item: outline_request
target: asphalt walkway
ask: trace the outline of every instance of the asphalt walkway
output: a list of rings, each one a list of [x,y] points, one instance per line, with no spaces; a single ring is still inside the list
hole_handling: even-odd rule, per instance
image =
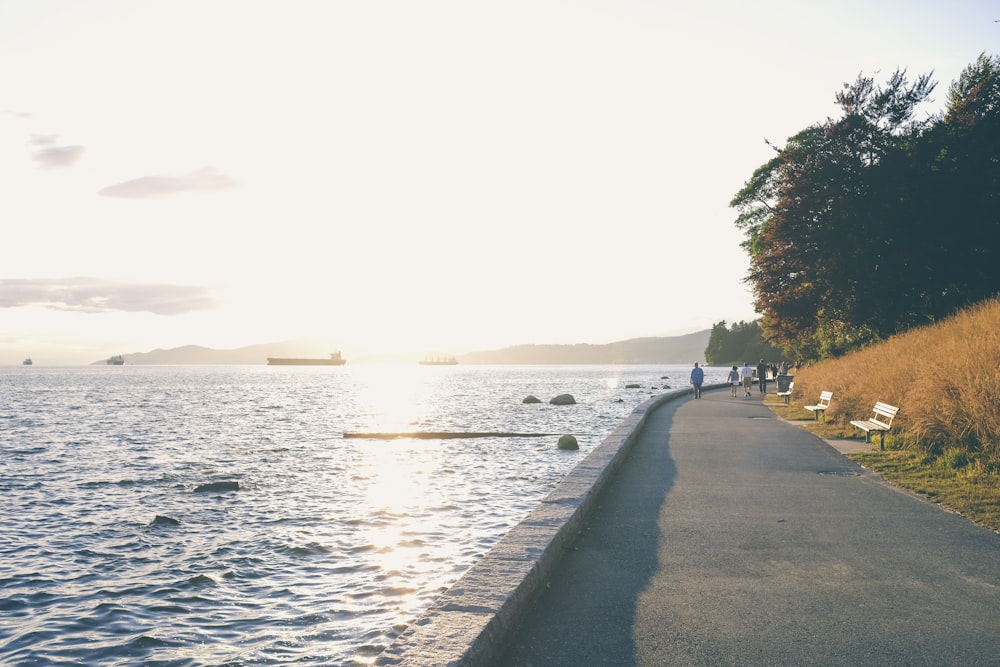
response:
[[[651,414],[629,457],[604,492],[576,542],[560,562],[543,593],[529,611],[496,667],[749,665],[1000,665],[1000,536],[912,494],[892,488],[813,435],[776,417],[758,396],[732,398],[728,389],[665,403]]]

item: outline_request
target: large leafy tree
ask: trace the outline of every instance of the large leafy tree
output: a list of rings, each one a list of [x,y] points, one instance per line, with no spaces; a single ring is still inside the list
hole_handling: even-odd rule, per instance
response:
[[[775,151],[776,156],[758,169],[730,204],[739,211],[736,223],[745,233],[744,247],[751,256],[750,282],[765,337],[798,358],[829,357],[953,312],[957,308],[989,296],[998,290],[997,250],[1000,143],[997,120],[1000,115],[1000,62],[983,56],[949,89],[949,106],[945,116],[917,119],[917,112],[936,87],[927,74],[909,82],[904,71],[894,72],[883,86],[862,75],[835,96],[843,116],[804,129]]]
[[[937,214],[940,247],[947,248],[948,255],[939,265],[942,273],[936,282],[940,287],[940,304],[937,310],[944,313],[994,295],[1000,287],[998,279],[1000,275],[1000,57],[988,57],[983,53],[949,88],[947,110],[941,125],[931,138],[926,151],[934,156],[930,173],[935,182],[921,191],[925,193],[946,193],[935,201],[923,201],[924,208]]]

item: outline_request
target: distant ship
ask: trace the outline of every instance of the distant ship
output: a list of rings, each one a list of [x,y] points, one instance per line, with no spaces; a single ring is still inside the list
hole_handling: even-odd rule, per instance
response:
[[[120,355],[114,355],[106,360],[106,365],[124,365],[125,361],[124,356]]]
[[[22,363],[22,365],[32,365],[33,363],[32,359],[29,357],[30,358],[25,358]]]
[[[267,357],[267,365],[291,365],[330,366],[337,366],[346,364],[346,360],[342,357],[340,352],[330,353],[329,358],[285,358]]]
[[[433,357],[427,357],[419,362],[420,365],[457,365],[458,362],[454,356],[435,356]]]

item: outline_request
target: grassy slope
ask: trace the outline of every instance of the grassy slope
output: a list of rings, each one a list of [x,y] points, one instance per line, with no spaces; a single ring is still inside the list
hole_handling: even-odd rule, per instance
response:
[[[825,423],[805,425],[823,438],[860,438],[864,434],[848,422],[869,417],[876,400],[900,407],[883,452],[876,448],[850,457],[884,476],[888,481],[923,495],[993,529],[1000,530],[1000,300],[992,299],[939,323],[900,335],[882,344],[843,357],[796,370],[794,392],[788,407],[773,408],[787,419],[812,420],[813,414],[800,406],[816,403],[823,389],[835,393]]]

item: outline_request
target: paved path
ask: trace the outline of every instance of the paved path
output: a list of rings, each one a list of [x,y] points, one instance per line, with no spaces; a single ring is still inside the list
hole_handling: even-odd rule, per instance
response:
[[[603,495],[575,545],[566,555],[497,667],[743,665],[1000,665],[1000,536],[911,494],[891,488],[806,431],[775,417],[756,394],[747,400],[724,391],[706,391],[702,400],[679,399],[655,410],[629,458]]]

